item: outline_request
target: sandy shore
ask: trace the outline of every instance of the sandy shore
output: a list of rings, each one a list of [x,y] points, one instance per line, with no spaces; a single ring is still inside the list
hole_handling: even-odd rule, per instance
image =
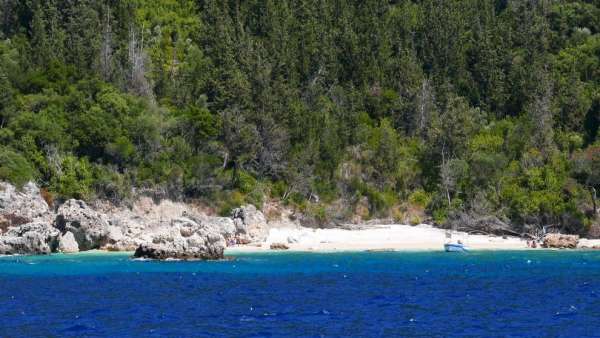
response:
[[[267,240],[259,245],[234,246],[227,249],[227,252],[249,252],[269,250],[271,243],[286,243],[292,251],[314,251],[318,252],[383,250],[398,251],[443,250],[443,245],[450,240],[446,237],[446,230],[435,228],[428,225],[411,226],[407,225],[382,225],[362,230],[324,229],[294,228],[277,228],[271,229]],[[504,238],[500,237],[480,235],[470,235],[466,233],[453,231],[450,241],[460,240],[472,250],[511,250],[528,249],[526,241],[515,237]]]

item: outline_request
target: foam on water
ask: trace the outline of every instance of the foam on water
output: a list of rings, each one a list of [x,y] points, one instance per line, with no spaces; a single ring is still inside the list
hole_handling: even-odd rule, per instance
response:
[[[161,262],[133,260],[123,253],[0,257],[0,336],[360,336],[597,336],[597,328],[600,323],[600,252],[521,251],[517,252],[476,252],[460,255],[432,252],[396,253],[392,252],[316,254],[284,253],[242,254],[231,260],[204,262]]]

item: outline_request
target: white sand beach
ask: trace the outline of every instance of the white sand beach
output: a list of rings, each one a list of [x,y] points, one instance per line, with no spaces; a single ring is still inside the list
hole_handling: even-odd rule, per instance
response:
[[[233,246],[228,248],[226,252],[247,252],[269,250],[272,243],[285,243],[292,251],[312,251],[321,252],[344,251],[408,251],[431,250],[442,250],[445,242],[460,240],[471,249],[480,250],[511,250],[528,249],[526,241],[515,237],[509,237],[505,238],[493,236],[479,235],[472,235],[462,232],[451,231],[451,240],[446,237],[447,230],[440,229],[427,225],[412,226],[408,225],[380,225],[361,230],[327,229],[293,228],[272,228],[265,242],[258,245]]]

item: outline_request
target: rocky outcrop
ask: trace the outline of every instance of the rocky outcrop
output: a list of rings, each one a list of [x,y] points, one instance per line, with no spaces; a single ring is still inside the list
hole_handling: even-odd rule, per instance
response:
[[[576,248],[579,241],[579,235],[568,235],[556,233],[546,234],[543,239],[543,244],[541,245],[545,248],[567,248],[572,249]]]
[[[58,240],[60,235],[59,231],[46,222],[39,221],[29,223],[15,227],[10,227],[6,233],[0,239],[0,254],[48,254],[55,251],[58,246]]]
[[[59,207],[54,226],[64,233],[68,231],[72,232],[78,245],[80,250],[97,249],[107,243],[109,232],[109,225],[104,216],[93,210],[84,202],[80,200],[70,199]]]
[[[7,183],[0,182],[0,253],[9,254],[15,253],[30,254],[58,252],[68,253],[96,249],[119,251],[137,251],[138,256],[151,258],[214,259],[222,258],[226,243],[244,244],[265,240],[267,233],[267,222],[263,213],[250,204],[234,210],[232,217],[222,217],[208,216],[209,209],[204,209],[199,205],[189,204],[167,200],[156,203],[151,198],[141,197],[128,207],[124,206],[116,206],[106,201],[94,201],[93,207],[80,200],[69,199],[55,211],[51,210],[35,184],[30,183],[20,190]]]
[[[206,217],[199,222],[199,223],[219,233],[227,240],[234,239],[241,235],[246,234],[240,232],[233,219],[226,217]]]
[[[64,253],[74,253],[79,252],[79,246],[72,232],[68,231],[60,237],[58,247],[58,251]]]
[[[289,248],[289,246],[287,244],[283,243],[273,243],[270,245],[270,249],[273,250],[288,250]]]
[[[232,217],[235,225],[237,237],[242,240],[257,241],[264,241],[268,233],[268,226],[265,217],[261,211],[257,210],[255,206],[251,205],[245,205],[232,211]]]
[[[154,234],[152,242],[139,245],[134,254],[134,257],[156,259],[182,259],[186,260],[197,259],[222,259],[224,256],[224,250],[226,245],[225,238],[218,232],[206,226],[200,225],[191,219],[183,218],[173,219],[173,225]]]
[[[25,185],[20,191],[12,185],[4,182],[0,182],[0,215],[9,215],[30,221],[37,220],[41,220],[50,221],[52,216],[48,205],[41,195],[40,190],[34,183],[30,182]],[[19,224],[10,224],[14,226]]]
[[[109,251],[135,251],[138,246],[143,243],[151,240],[150,238],[142,239],[144,233],[136,231],[127,231],[131,229],[124,227],[114,226],[110,225],[109,228],[108,236],[106,244],[101,248]]]

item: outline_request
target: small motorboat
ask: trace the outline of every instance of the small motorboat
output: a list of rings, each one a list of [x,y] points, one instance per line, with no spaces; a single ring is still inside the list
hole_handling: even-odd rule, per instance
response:
[[[444,248],[446,252],[469,252],[468,247],[467,247],[462,243],[458,242],[460,243],[448,243],[444,244]]]

